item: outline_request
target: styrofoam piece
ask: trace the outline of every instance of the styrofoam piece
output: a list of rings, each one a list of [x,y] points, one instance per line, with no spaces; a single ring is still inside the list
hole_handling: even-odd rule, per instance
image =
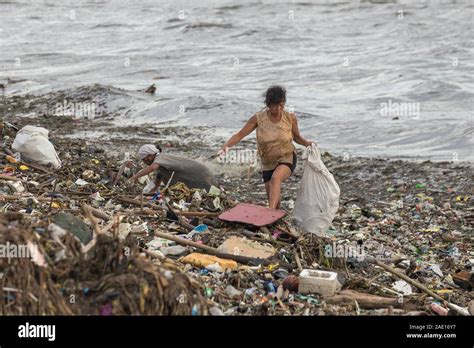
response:
[[[340,284],[337,278],[337,273],[333,272],[317,270],[304,269],[299,276],[299,285],[298,292],[304,294],[311,293],[315,293],[320,294],[324,296],[330,296],[335,294],[340,288]]]

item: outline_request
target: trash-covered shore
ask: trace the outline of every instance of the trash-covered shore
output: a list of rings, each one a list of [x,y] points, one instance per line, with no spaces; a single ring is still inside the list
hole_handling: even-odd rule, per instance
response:
[[[164,184],[157,196],[142,195],[143,184],[131,184],[126,181],[137,168],[122,167],[125,151],[132,158],[141,144],[151,141],[161,142],[166,152],[183,154],[204,161],[217,150],[201,139],[183,141],[196,133],[187,128],[121,127],[65,117],[6,117],[2,123],[3,145],[0,182],[1,230],[0,237],[4,255],[0,260],[0,314],[187,315],[473,315],[473,274],[474,252],[472,245],[474,215],[472,166],[466,164],[418,162],[323,155],[323,160],[341,188],[340,207],[326,238],[301,234],[291,217],[302,173],[301,159],[294,175],[282,185],[282,207],[288,212],[283,218],[263,227],[221,220],[219,215],[240,203],[266,204],[265,190],[259,171],[247,165],[231,167],[209,159],[220,185],[208,191],[189,188],[182,184]],[[40,125],[50,130],[50,138],[62,161],[61,169],[56,170],[17,159],[9,151],[17,130],[27,124]],[[326,291],[312,291],[312,278],[302,276],[302,270],[338,275],[328,281]],[[103,131],[111,135],[107,138],[80,139],[74,135],[78,130]],[[25,245],[32,258],[23,258],[9,254],[8,245]],[[250,141],[243,145],[255,147]]]

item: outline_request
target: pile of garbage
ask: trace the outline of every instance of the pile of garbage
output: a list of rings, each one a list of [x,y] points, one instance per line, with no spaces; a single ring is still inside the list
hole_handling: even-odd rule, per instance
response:
[[[173,264],[162,262],[153,262],[140,252],[139,247],[129,238],[123,241],[117,236],[97,235],[86,246],[73,234],[78,222],[71,218],[69,228],[65,230],[52,222],[43,221],[33,227],[20,213],[1,213],[0,218],[1,224],[0,245],[4,246],[3,256],[0,260],[1,277],[0,282],[0,313],[15,315],[68,315],[72,314],[89,315],[157,315],[186,315],[207,313],[207,306],[197,283],[184,274]]]
[[[56,138],[53,142],[61,160],[59,169],[19,157],[8,141],[4,142],[0,180],[0,244],[5,252],[24,245],[29,257],[0,257],[0,314],[88,314],[111,315],[129,314],[248,315],[472,315],[472,296],[474,255],[472,250],[473,194],[472,181],[457,181],[458,187],[439,185],[440,177],[448,178],[454,171],[433,166],[433,171],[424,173],[422,182],[414,175],[403,179],[391,177],[397,162],[381,161],[365,168],[361,163],[344,161],[326,154],[322,158],[341,187],[340,208],[329,230],[323,235],[303,234],[288,210],[272,211],[256,204],[252,194],[260,177],[243,182],[239,177],[232,185],[202,189],[190,188],[182,183],[164,183],[157,194],[143,194],[142,185],[131,184],[128,180],[136,169],[123,166],[132,156],[118,157],[78,139]],[[355,166],[368,171],[367,176],[359,178],[349,175]],[[371,175],[387,187],[371,187],[367,180]],[[230,188],[238,183],[242,189],[236,197]],[[288,184],[297,183],[302,173],[297,173]],[[241,195],[246,186],[249,196]]]

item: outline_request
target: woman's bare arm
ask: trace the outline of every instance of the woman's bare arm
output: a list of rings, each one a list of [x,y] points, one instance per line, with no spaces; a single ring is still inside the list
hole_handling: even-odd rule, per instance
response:
[[[241,130],[235,134],[226,142],[222,148],[224,150],[233,146],[237,144],[244,138],[251,133],[257,128],[257,119],[256,115],[253,115],[247,122]]]
[[[297,118],[295,114],[291,114],[293,139],[296,143],[302,145],[306,147],[311,145],[311,144],[315,142],[306,140],[300,133],[300,130],[299,130]]]

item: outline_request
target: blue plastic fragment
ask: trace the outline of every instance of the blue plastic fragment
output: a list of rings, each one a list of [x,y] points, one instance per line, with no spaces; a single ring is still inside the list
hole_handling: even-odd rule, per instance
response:
[[[208,231],[208,226],[205,224],[201,224],[197,226],[193,229],[198,233],[200,233]]]

